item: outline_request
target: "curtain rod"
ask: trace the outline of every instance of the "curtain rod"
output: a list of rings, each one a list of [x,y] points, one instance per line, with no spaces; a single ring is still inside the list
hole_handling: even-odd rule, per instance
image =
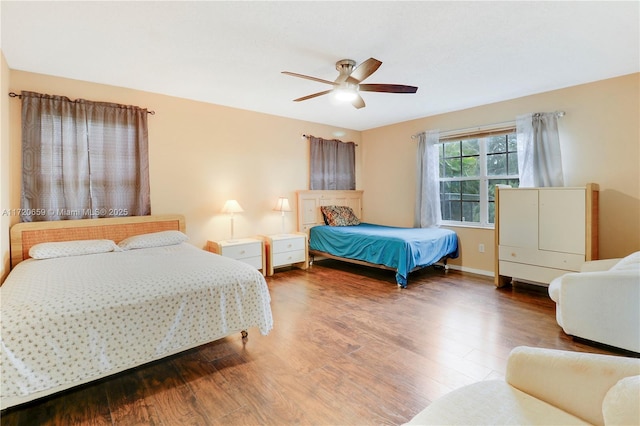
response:
[[[22,99],[23,96],[14,92],[9,92],[9,97]],[[151,110],[147,110],[147,113],[151,115],[155,115],[155,111]],[[68,100],[71,102],[77,102],[77,100]]]
[[[515,126],[516,122],[515,120],[491,124],[460,129],[456,129],[440,132],[440,136],[449,137],[447,136],[452,136],[458,133],[465,133],[477,131],[478,132],[490,130],[495,128],[498,129],[502,127]],[[555,115],[559,118],[565,115],[565,111],[554,111]],[[412,140],[413,139],[417,138],[420,134],[425,132],[421,132],[411,136]],[[533,115],[539,115],[543,113],[534,113]]]
[[[302,139],[307,139],[313,137],[316,137],[312,135],[311,135],[303,134],[301,135]],[[358,146],[358,144],[355,144],[355,146]],[[333,140],[337,140],[339,139],[335,139]],[[325,138],[320,138],[323,139]],[[342,142],[341,140],[340,142]]]

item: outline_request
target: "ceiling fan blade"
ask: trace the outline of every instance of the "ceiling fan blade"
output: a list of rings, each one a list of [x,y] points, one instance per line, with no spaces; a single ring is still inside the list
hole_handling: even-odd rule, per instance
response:
[[[310,99],[327,94],[333,91],[331,90],[328,90],[324,91],[316,93],[302,97],[295,99],[294,98],[294,102],[297,102],[306,100]]]
[[[287,75],[301,78],[314,81],[323,83],[331,85],[335,85],[336,83],[326,80],[318,78],[300,74],[286,71],[281,72]]]
[[[359,91],[379,92],[396,93],[416,93],[419,87],[402,85],[390,84],[359,84]]]
[[[362,81],[368,77],[372,74],[381,66],[382,62],[374,58],[370,58],[362,63],[351,73],[349,80],[353,79],[358,83]]]
[[[365,107],[365,103],[362,97],[358,94],[356,98],[352,101],[352,105],[356,108],[359,109]]]
[[[346,81],[353,82],[351,83],[357,84],[357,82],[353,81],[348,81],[352,78],[349,75],[341,74],[335,79],[334,84],[338,85]]]

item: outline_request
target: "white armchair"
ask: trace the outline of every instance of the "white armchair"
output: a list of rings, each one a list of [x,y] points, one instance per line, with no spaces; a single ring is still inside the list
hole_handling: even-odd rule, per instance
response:
[[[505,380],[486,380],[457,389],[436,400],[414,417],[407,425],[573,425],[577,424],[610,425],[640,425],[640,359],[615,356],[526,347],[518,347],[512,350],[508,360]]]
[[[548,289],[551,299],[556,302],[556,319],[566,334],[635,352],[640,352],[640,251],[621,259],[611,259],[586,262],[579,273],[569,273],[557,278],[551,282]]]

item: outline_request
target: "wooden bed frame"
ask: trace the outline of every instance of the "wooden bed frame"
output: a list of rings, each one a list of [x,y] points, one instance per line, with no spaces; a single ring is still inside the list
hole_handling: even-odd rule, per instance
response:
[[[320,210],[320,206],[334,205],[338,205],[351,207],[358,219],[362,220],[362,208],[363,190],[302,190],[297,192],[297,215],[298,231],[306,234],[308,238],[310,228],[319,225],[324,225],[324,219]]]
[[[302,190],[297,192],[298,220],[298,232],[305,233],[309,239],[309,231],[312,227],[325,224],[320,208],[321,206],[332,205],[349,206],[358,218],[362,221],[362,206],[363,190]],[[339,257],[328,253],[309,249],[310,264],[312,264],[315,256],[343,261],[356,264],[390,270],[395,270],[384,265],[375,264],[358,260]]]
[[[356,216],[361,220],[363,220],[362,210],[363,190],[299,190],[297,193],[297,231],[305,233],[309,239],[309,231],[312,227],[325,224],[320,208],[321,206],[332,205],[338,205],[351,207]],[[310,265],[313,264],[315,256],[337,260],[355,264],[387,270],[396,271],[396,269],[384,265],[353,259],[336,256],[325,252],[309,249]],[[431,265],[433,266],[448,269],[447,260],[445,256],[441,261],[443,265]],[[422,268],[418,267],[409,272],[412,272]]]
[[[186,232],[185,219],[183,215],[151,215],[147,216],[139,216],[108,218],[33,222],[25,222],[16,224],[11,227],[10,234],[11,268],[15,267],[18,263],[29,258],[29,250],[33,245],[44,242],[55,242],[94,239],[110,239],[117,243],[131,236],[168,230],[178,230],[182,232]]]

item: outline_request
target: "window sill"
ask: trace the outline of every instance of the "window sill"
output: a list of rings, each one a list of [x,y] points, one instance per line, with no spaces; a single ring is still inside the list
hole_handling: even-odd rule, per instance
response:
[[[489,230],[494,230],[495,228],[496,227],[492,224],[488,225],[483,225],[476,223],[454,222],[449,222],[443,221],[440,226],[450,227],[467,228],[471,228]]]

